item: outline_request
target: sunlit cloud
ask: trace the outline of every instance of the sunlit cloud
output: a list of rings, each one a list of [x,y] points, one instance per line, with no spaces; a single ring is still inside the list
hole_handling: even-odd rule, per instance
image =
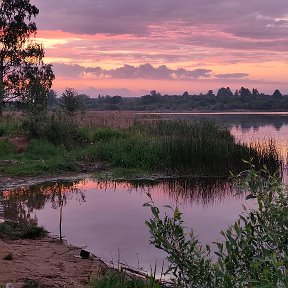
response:
[[[99,86],[105,89],[120,84],[119,79],[129,79],[135,84],[125,83],[128,87],[118,86],[133,91],[147,90],[146,81],[156,81],[157,87],[162,87],[181,92],[184,80],[188,82],[192,80],[195,90],[208,85],[212,88],[219,84],[230,85],[259,85],[267,91],[274,90],[276,83],[284,90],[288,90],[288,75],[286,71],[288,64],[288,6],[285,0],[242,0],[218,0],[182,0],[181,2],[173,0],[144,1],[126,0],[77,0],[73,1],[63,0],[59,1],[33,0],[41,11],[37,21],[39,31],[37,40],[44,44],[46,53],[46,62],[54,63],[56,75],[55,87],[62,86],[59,81],[70,80],[72,84],[86,89],[84,85]],[[69,69],[64,68],[64,64],[69,65]],[[139,87],[135,90],[136,81]],[[201,82],[206,80],[206,85]]]

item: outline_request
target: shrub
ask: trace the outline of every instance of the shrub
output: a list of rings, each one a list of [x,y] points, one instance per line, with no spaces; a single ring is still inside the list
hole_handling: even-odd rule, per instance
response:
[[[266,168],[256,171],[255,166],[250,164],[252,169],[240,173],[237,178],[238,183],[249,192],[247,199],[256,198],[258,205],[257,209],[251,211],[244,209],[244,214],[226,231],[221,233],[224,238],[224,242],[216,242],[217,250],[214,254],[218,257],[216,261],[210,260],[210,246],[203,247],[192,232],[186,233],[180,211],[177,207],[171,217],[165,214],[164,218],[160,218],[160,211],[152,201],[145,206],[150,206],[153,216],[150,220],[146,222],[150,230],[152,243],[158,248],[167,252],[170,266],[166,273],[172,275],[172,287],[201,287],[205,288],[214,287],[288,287],[288,197],[287,191],[276,174],[271,174]]]
[[[29,119],[24,122],[23,127],[27,130],[29,135],[33,138],[44,139],[56,145],[64,147],[70,149],[78,145],[81,145],[89,143],[93,140],[89,130],[84,128],[79,127],[77,123],[72,121],[68,118],[60,114],[55,116],[49,117],[42,117],[38,119],[33,118]]]
[[[30,225],[22,225],[22,224],[10,221],[4,221],[6,222],[0,224],[0,239],[2,238],[23,239],[34,239],[45,236],[47,232],[44,228],[29,224]]]
[[[0,159],[8,156],[13,154],[14,150],[14,149],[11,143],[8,142],[8,140],[0,140]]]

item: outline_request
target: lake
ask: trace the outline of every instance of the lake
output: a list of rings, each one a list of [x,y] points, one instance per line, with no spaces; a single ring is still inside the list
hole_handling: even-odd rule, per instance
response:
[[[252,200],[246,201],[244,194],[231,187],[231,184],[224,179],[218,178],[184,179],[156,179],[151,178],[137,181],[98,181],[92,178],[73,182],[61,181],[4,191],[0,207],[0,217],[25,222],[29,221],[42,225],[54,235],[62,235],[69,243],[83,247],[107,261],[122,262],[136,268],[143,268],[148,271],[156,265],[160,270],[165,254],[149,244],[149,232],[144,222],[151,217],[150,209],[142,206],[150,199],[145,195],[149,192],[161,211],[170,213],[169,209],[163,205],[180,206],[187,227],[191,227],[202,243],[209,244],[218,239],[222,240],[218,232],[225,229],[235,221],[242,210],[242,204],[250,208],[256,207]],[[218,121],[230,129],[237,140],[249,143],[266,141],[270,139],[274,139],[283,159],[286,159],[288,139],[288,113],[259,113],[255,114],[231,113],[187,114],[157,114],[158,117],[190,120],[209,119]]]

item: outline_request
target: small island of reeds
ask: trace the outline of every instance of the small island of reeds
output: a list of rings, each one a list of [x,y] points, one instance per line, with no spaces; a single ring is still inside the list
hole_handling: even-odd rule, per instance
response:
[[[219,123],[206,121],[190,121],[166,120],[140,121],[136,120],[122,127],[92,125],[87,122],[59,114],[52,114],[37,122],[30,122],[18,116],[8,116],[0,118],[0,173],[13,176],[26,175],[43,175],[47,173],[72,172],[95,172],[103,168],[112,170],[117,174],[146,174],[157,173],[162,175],[213,176],[229,176],[230,172],[237,173],[245,168],[243,160],[252,160],[255,165],[261,167],[265,165],[270,169],[275,171],[279,169],[280,161],[275,147],[272,141],[268,141],[266,144],[249,146],[245,144],[237,142],[228,129],[222,127]],[[17,151],[14,140],[20,135],[26,139],[26,147]]]

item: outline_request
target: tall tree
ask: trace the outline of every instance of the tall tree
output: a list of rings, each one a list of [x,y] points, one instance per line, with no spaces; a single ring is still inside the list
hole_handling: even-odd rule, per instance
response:
[[[272,95],[274,97],[282,98],[281,97],[283,96],[279,89],[276,89]]]
[[[251,91],[247,88],[243,87],[241,87],[239,91],[240,96],[243,97],[248,97],[252,96],[252,95]]]
[[[51,65],[47,65],[43,63],[44,51],[42,45],[36,43],[31,40],[31,37],[35,36],[37,29],[36,24],[32,20],[38,15],[39,11],[36,6],[32,5],[29,0],[2,0],[0,3],[0,113],[2,112],[3,106],[5,101],[13,99],[23,100],[23,95],[31,95],[32,86],[45,84],[44,90],[50,89],[54,76]],[[40,78],[45,77],[44,83]]]
[[[66,88],[60,99],[60,104],[63,110],[70,116],[72,116],[77,112],[82,110],[83,106],[81,99],[80,100],[79,95],[75,89],[71,88]]]
[[[230,88],[228,86],[227,88],[223,87],[219,89],[217,93],[217,97],[232,97],[233,95],[233,94]]]

